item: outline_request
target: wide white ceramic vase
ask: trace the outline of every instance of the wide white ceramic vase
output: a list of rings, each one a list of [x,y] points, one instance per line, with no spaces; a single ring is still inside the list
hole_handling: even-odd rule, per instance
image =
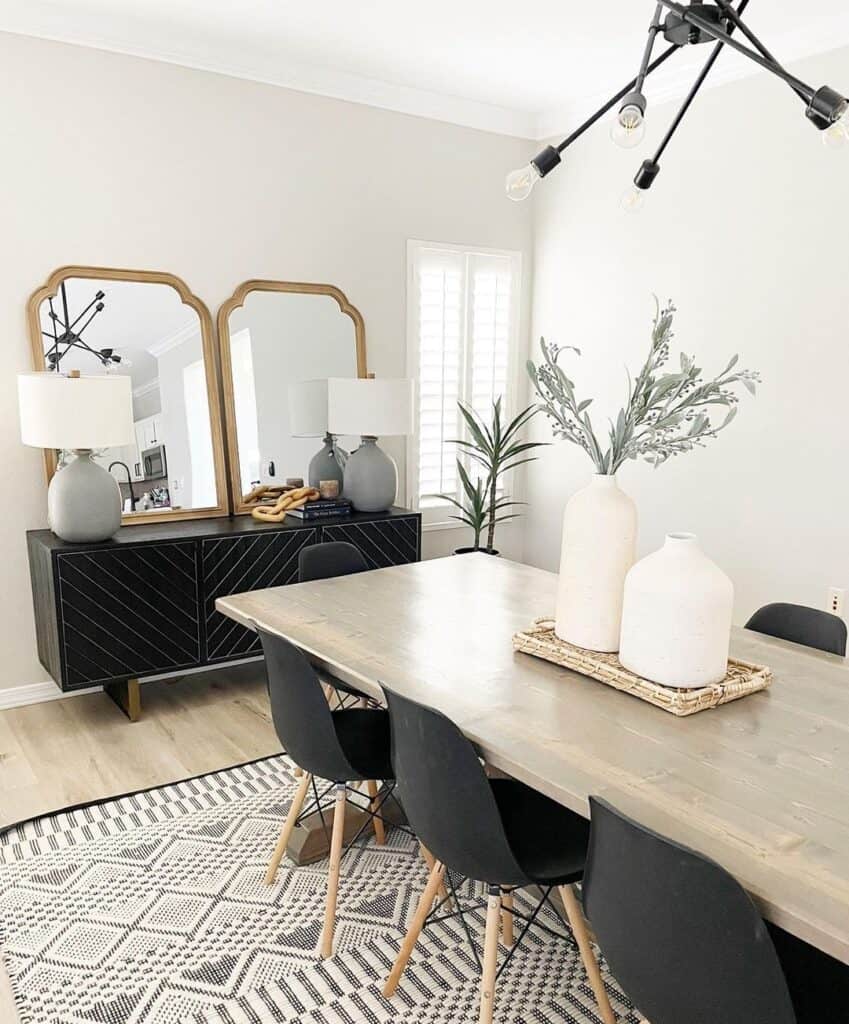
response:
[[[637,563],[628,574],[625,585],[619,660],[625,668],[649,680],[671,687],[695,688],[719,682],[726,676],[733,603],[733,586],[730,580],[703,552],[695,535],[687,533],[668,534],[662,548]]]
[[[634,502],[619,488],[614,476],[596,474],[588,486],[573,495],[564,511],[561,557],[555,625],[555,632],[558,637],[582,648],[603,652],[616,652],[619,644],[624,580],[634,561],[637,531],[637,514]]]

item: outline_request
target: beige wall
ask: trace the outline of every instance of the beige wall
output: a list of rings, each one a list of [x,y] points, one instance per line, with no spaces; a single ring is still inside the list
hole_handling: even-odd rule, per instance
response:
[[[0,614],[0,688],[33,683],[47,678],[36,657],[23,531],[45,525],[45,489],[40,453],[19,445],[14,373],[30,368],[23,307],[28,296],[55,267],[70,263],[169,270],[183,277],[214,313],[238,283],[251,276],[329,282],[340,286],[365,315],[370,369],[382,376],[405,372],[405,241],[412,237],[523,250],[526,274],[530,267],[531,210],[504,201],[502,173],[527,159],[527,142],[144,60],[0,34],[0,134],[2,138],[0,342],[4,356],[0,387],[0,435],[5,459],[0,481],[5,522],[0,539],[0,562],[4,569]],[[427,536],[426,551],[448,550],[460,541],[457,533]],[[517,530],[504,550],[519,551]],[[403,479],[403,446],[395,445]]]
[[[604,431],[604,414],[615,411],[625,394],[624,364],[638,369],[648,350],[653,292],[678,304],[675,345],[698,356],[699,365],[716,372],[738,351],[743,365],[761,370],[764,382],[755,401],[744,396],[736,422],[707,448],[675,459],[656,471],[646,464],[627,463],[619,477],[640,508],[640,551],[656,549],[667,530],[692,530],[736,584],[738,622],[767,601],[788,600],[823,607],[828,586],[849,588],[849,486],[847,471],[849,351],[849,151],[828,152],[804,116],[802,104],[777,80],[765,75],[700,94],[671,144],[644,211],[630,216],[618,210],[618,198],[671,119],[675,105],[649,109],[648,141],[637,151],[619,151],[608,139],[606,123],[570,151],[562,167],[536,187],[533,349],[539,336],[583,348],[583,359],[568,361],[582,397],[598,396],[592,410]],[[589,478],[590,462],[574,448],[558,442],[529,471],[531,512],[526,525],[524,555],[529,562],[554,569],[559,559],[560,513],[567,498]],[[849,89],[849,49],[805,61],[793,70],[814,84]]]

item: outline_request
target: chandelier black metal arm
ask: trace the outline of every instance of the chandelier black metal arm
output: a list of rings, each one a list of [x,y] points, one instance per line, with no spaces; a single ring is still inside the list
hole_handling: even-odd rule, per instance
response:
[[[122,363],[128,367],[130,363],[114,352],[112,348],[95,349],[86,342],[82,336],[97,315],[105,309],[105,292],[99,289],[90,303],[71,321],[65,282],[60,284],[60,295],[62,306],[62,315],[57,313],[54,307],[54,297],[49,297],[48,302],[50,331],[42,330],[42,335],[50,340],[51,344],[45,352],[45,361],[48,369],[59,372],[62,360],[73,348],[90,353],[106,368]],[[81,327],[76,326],[87,317]]]
[[[547,146],[530,161],[530,165],[537,171],[539,177],[544,177],[561,162],[560,154],[580,137],[627,95],[634,89],[637,79],[635,78],[630,81],[556,146]],[[655,59],[647,68],[643,78],[658,68],[681,47],[674,43]]]
[[[725,41],[718,41],[700,72],[667,130],[653,157],[643,162],[634,179],[635,188],[644,189],[650,187],[660,170],[660,159],[723,49],[725,45]],[[735,11],[735,17],[742,13],[748,5],[749,0],[741,0],[738,11]]]
[[[673,0],[657,0],[637,76],[596,111],[558,145],[545,147],[527,166],[511,173],[507,179],[507,194],[514,199],[525,199],[537,182],[560,164],[563,152],[618,103],[622,103],[612,135],[620,145],[630,146],[641,138],[646,104],[642,89],[645,78],[683,46],[714,41],[713,50],[689,91],[652,159],[644,161],[634,180],[636,189],[644,191],[649,188],[659,172],[659,160],[714,65],[723,48],[727,46],[785,82],[806,104],[806,116],[823,134],[829,144],[849,143],[849,99],[826,85],[815,89],[785,69],[741,18],[750,0],[740,0],[736,7],[731,0],[683,4]],[[657,37],[662,32],[670,46],[659,57],[649,63]],[[751,44],[751,48],[732,35],[736,29]]]
[[[712,23],[691,9],[672,0],[660,0],[665,7],[679,16],[682,20],[718,42],[722,42],[786,82],[802,98],[810,105],[821,89],[815,90],[785,69],[773,58],[746,46],[717,24]],[[719,3],[720,8],[736,25],[743,32],[743,25],[738,16],[735,20],[728,12],[730,5]],[[827,90],[845,105],[847,100],[832,90]],[[835,115],[840,116],[842,110]]]

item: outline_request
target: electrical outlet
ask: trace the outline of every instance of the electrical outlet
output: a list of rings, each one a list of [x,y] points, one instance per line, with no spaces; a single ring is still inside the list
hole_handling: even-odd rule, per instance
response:
[[[828,591],[826,610],[838,616],[842,616],[844,611],[845,597],[845,590],[840,588],[830,587]]]

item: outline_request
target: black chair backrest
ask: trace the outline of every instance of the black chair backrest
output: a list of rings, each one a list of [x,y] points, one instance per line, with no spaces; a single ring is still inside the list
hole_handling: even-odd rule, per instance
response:
[[[746,624],[746,628],[768,635],[842,656],[846,656],[847,638],[847,625],[841,618],[829,612],[805,606],[786,603],[770,603],[755,612]]]
[[[369,567],[361,551],[350,542],[332,541],[306,546],[299,552],[299,582],[306,582],[367,571]]]
[[[348,761],[338,739],[331,712],[324,694],[319,677],[303,653],[285,638],[258,628],[265,659],[273,724],[285,751],[305,771],[330,781],[348,781],[359,777]]]
[[[591,798],[591,835],[583,886],[584,908],[614,977],[650,1024],[796,1024],[784,974],[766,928],[747,894],[731,875],[714,862],[634,822],[600,799]]]
[[[439,712],[401,696],[384,687],[390,713],[392,762],[397,784],[396,791],[413,831],[430,852],[450,870],[475,880],[492,884],[517,885],[527,881],[509,846],[490,784],[472,744],[452,721]]]

